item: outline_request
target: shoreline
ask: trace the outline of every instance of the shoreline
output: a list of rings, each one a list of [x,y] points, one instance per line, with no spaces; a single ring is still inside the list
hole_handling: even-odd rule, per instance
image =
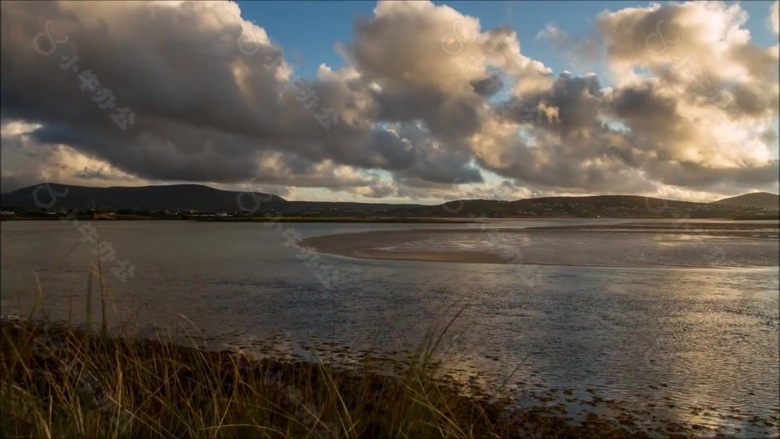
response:
[[[668,216],[617,216],[613,217],[599,216],[529,216],[507,217],[490,217],[478,218],[452,216],[448,217],[296,217],[292,216],[284,217],[241,217],[219,218],[198,218],[156,217],[137,215],[120,215],[111,217],[103,215],[98,217],[86,216],[78,216],[77,220],[100,221],[179,221],[232,223],[255,222],[261,223],[274,222],[348,223],[477,223],[509,221],[573,219],[642,221],[640,220],[665,220],[680,223],[684,221],[769,221],[776,222],[780,221],[780,217],[776,216],[724,217],[692,217],[685,220]],[[31,221],[58,221],[61,216],[0,216],[0,222]]]

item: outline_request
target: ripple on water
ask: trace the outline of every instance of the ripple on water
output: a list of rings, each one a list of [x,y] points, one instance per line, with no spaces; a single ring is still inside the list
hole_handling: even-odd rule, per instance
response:
[[[506,386],[515,394],[539,404],[582,407],[582,418],[615,404],[641,413],[643,419],[670,417],[706,425],[707,432],[719,425],[744,431],[768,420],[777,427],[778,396],[778,280],[776,243],[753,237],[671,237],[667,234],[582,232],[570,231],[544,234],[496,233],[491,237],[478,230],[471,235],[419,232],[425,243],[419,248],[470,252],[507,242],[523,251],[524,262],[540,261],[554,264],[540,267],[541,281],[532,287],[523,282],[516,266],[478,263],[447,264],[421,261],[355,259],[320,254],[323,261],[336,267],[341,275],[334,288],[326,289],[300,261],[297,250],[284,246],[285,236],[258,232],[255,224],[235,224],[217,228],[217,239],[212,225],[178,225],[161,229],[159,224],[138,224],[117,228],[108,223],[100,231],[136,268],[136,276],[124,285],[108,278],[120,309],[140,310],[137,327],[178,328],[183,314],[210,344],[233,343],[248,335],[272,342],[261,354],[311,357],[298,352],[308,339],[324,353],[333,350],[333,360],[355,367],[367,358],[388,369],[418,344],[422,336],[453,303],[467,306],[444,342],[454,356],[443,363],[453,379],[476,388],[502,382],[519,363],[520,367]],[[37,281],[29,274],[38,269],[52,314],[66,314],[71,301],[75,310],[85,310],[83,295],[73,295],[72,291],[84,291],[91,254],[86,246],[65,255],[79,239],[70,229],[48,234],[45,248],[37,244],[35,233],[8,236],[3,225],[3,308],[24,315],[37,295]],[[710,246],[721,246],[727,257],[713,268],[692,268],[704,259]],[[305,237],[340,232],[340,226],[295,224]],[[10,227],[42,227],[19,224]]]

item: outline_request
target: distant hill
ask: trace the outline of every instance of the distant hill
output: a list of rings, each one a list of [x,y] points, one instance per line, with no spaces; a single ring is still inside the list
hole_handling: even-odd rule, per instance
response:
[[[52,183],[48,185],[54,193],[68,193],[59,199],[52,209],[67,208],[89,208],[94,206],[100,209],[137,209],[160,210],[194,209],[207,211],[218,210],[234,211],[239,209],[238,197],[241,192],[219,190],[206,186],[190,184],[134,187],[115,187],[101,188],[66,185]],[[41,185],[34,185],[4,194],[0,197],[0,204],[4,208],[12,207],[21,208],[37,208],[34,191]],[[275,195],[255,193],[265,206],[285,204],[285,200]],[[51,199],[46,190],[38,190],[38,200],[46,205]],[[242,203],[251,210],[256,204],[250,195],[242,197]]]
[[[420,206],[422,215],[441,216],[467,216],[484,214],[489,217],[546,216],[577,216],[630,217],[635,216],[652,217],[656,216],[671,217],[677,213],[679,217],[687,213],[697,216],[729,216],[728,210],[733,210],[731,206],[716,207],[701,203],[670,200],[630,195],[597,195],[599,196],[561,197],[549,197],[533,198],[510,201],[486,200],[462,200],[452,201],[436,206]]]
[[[743,206],[776,210],[780,209],[780,195],[763,192],[757,192],[724,199],[713,202],[712,204],[736,206]]]
[[[219,190],[206,186],[190,184],[135,187],[120,187],[98,188],[65,185],[50,183],[49,187],[56,193],[66,193],[49,209],[74,208],[90,208],[94,205],[98,210],[188,210],[233,212],[244,209],[255,210],[257,214],[276,213],[291,217],[410,218],[475,218],[576,217],[646,218],[652,217],[679,218],[724,218],[766,216],[763,206],[777,209],[777,194],[752,194],[711,203],[687,202],[627,195],[609,195],[574,197],[556,197],[534,198],[510,201],[494,200],[457,200],[438,205],[307,201],[287,201],[275,195],[256,193],[258,204],[248,193],[239,200],[241,192]],[[50,199],[48,194],[35,185],[4,194],[0,198],[2,209],[40,210],[41,206],[36,205],[34,194],[37,189],[40,202],[47,203]],[[747,207],[741,203],[756,204],[760,200],[762,207]],[[769,204],[768,199],[773,199],[774,205]]]

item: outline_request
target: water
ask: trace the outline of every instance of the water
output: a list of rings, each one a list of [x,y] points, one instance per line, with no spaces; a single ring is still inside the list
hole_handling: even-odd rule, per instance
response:
[[[301,237],[380,230],[465,228],[461,225],[427,224],[337,224],[289,223],[274,227],[252,223],[136,222],[98,222],[100,238],[112,244],[118,258],[133,263],[135,275],[123,284],[104,267],[104,274],[120,311],[132,317],[140,329],[180,328],[202,335],[212,347],[273,339],[276,347],[301,352],[302,340],[334,342],[353,351],[372,349],[388,353],[414,347],[428,328],[460,308],[464,311],[452,329],[446,363],[452,377],[467,382],[497,382],[521,364],[511,383],[521,396],[563,388],[582,400],[593,394],[661,417],[767,435],[778,430],[778,337],[778,243],[776,235],[725,236],[643,233],[603,234],[588,230],[533,234],[501,233],[513,245],[522,247],[525,261],[538,261],[539,282],[531,285],[521,280],[521,266],[498,264],[359,259],[321,253],[318,258],[338,271],[337,282],[328,290],[302,262],[302,250],[291,244],[298,232]],[[88,266],[95,260],[91,245],[73,225],[57,222],[2,222],[2,313],[27,314],[38,294],[38,280],[53,318],[83,321]],[[382,248],[450,252],[458,249],[490,251],[489,233],[477,229],[470,233],[417,232],[416,239],[384,233]],[[622,224],[617,220],[541,220],[490,223],[492,228],[582,224]],[[727,256],[710,262],[699,257],[715,245]],[[354,243],[361,238],[353,235],[342,238]],[[758,415],[759,428],[747,419]]]

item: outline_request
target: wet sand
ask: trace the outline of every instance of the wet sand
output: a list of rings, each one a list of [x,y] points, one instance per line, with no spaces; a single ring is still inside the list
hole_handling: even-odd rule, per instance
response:
[[[730,264],[723,259],[713,265],[713,253],[725,253],[740,260],[738,266],[767,266],[766,258],[743,259],[741,253],[750,252],[751,246],[759,245],[770,257],[777,246],[778,226],[777,222],[745,223],[670,222],[666,223],[633,223],[614,225],[588,225],[555,227],[505,228],[483,228],[476,224],[469,228],[378,231],[318,236],[303,240],[302,245],[326,253],[356,258],[395,260],[503,264],[602,266],[645,267],[666,266],[695,267],[707,267]],[[461,247],[475,247],[471,251]]]
[[[477,227],[470,229],[415,230],[393,231],[379,231],[326,235],[303,239],[302,246],[313,247],[321,252],[358,258],[397,260],[440,261],[453,262],[469,262],[504,263],[498,255],[476,251],[451,251],[445,252],[427,251],[389,251],[381,248],[395,243],[412,241],[430,236],[432,234],[481,233]]]
[[[596,224],[532,227],[526,230],[541,231],[568,231],[577,230],[581,231],[596,230],[609,230],[613,229],[628,230],[635,232],[656,233],[660,230],[681,233],[702,233],[711,234],[716,233],[737,234],[741,232],[759,230],[765,232],[777,232],[780,227],[780,222],[775,220],[744,221],[734,222],[700,221],[668,220],[670,221],[624,223],[618,224]]]

